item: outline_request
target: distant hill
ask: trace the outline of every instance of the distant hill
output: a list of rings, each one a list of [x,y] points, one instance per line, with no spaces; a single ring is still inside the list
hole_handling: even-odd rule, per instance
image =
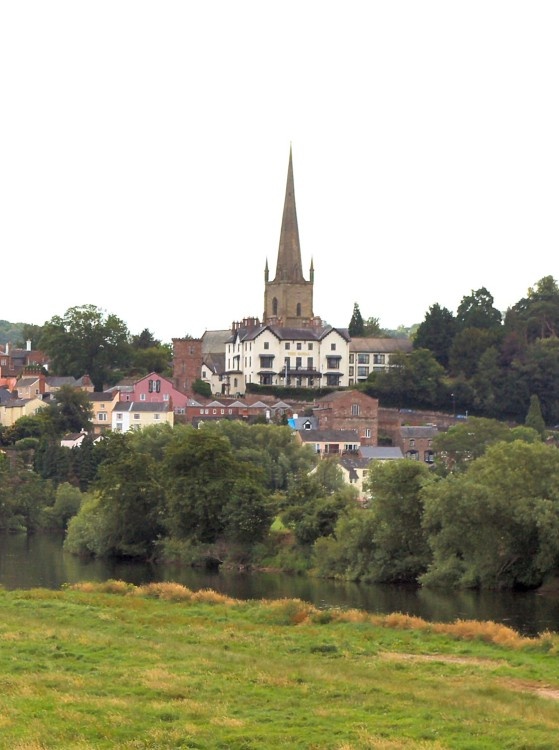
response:
[[[23,329],[26,324],[24,323],[12,323],[5,320],[0,320],[0,344],[4,345],[9,342],[13,343],[15,345],[23,345]]]

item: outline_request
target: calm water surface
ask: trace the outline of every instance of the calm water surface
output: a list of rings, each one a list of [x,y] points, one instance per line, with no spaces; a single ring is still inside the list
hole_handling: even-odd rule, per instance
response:
[[[210,588],[239,599],[296,597],[320,606],[335,606],[361,609],[374,613],[401,612],[422,617],[427,620],[446,622],[459,619],[491,620],[504,623],[530,636],[546,630],[559,631],[559,595],[540,595],[536,593],[452,592],[381,585],[330,582],[283,574],[259,573],[209,572],[174,566],[80,559],[63,552],[61,537],[39,534],[35,535],[0,535],[0,585],[9,590],[40,587],[58,590],[63,584],[84,581],[103,581],[109,578],[123,580],[137,585],[155,581],[175,581],[195,590]]]

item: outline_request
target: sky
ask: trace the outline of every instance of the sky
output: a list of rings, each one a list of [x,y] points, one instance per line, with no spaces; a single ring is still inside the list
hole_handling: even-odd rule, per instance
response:
[[[0,10],[0,319],[40,325],[72,307],[91,304],[122,319],[134,335],[147,328],[161,341],[227,327],[246,316],[263,316],[265,263],[275,270],[290,147],[292,154],[303,267],[307,279],[311,258],[315,266],[314,313],[333,326],[347,327],[356,301],[364,318],[373,317],[388,330],[421,322],[434,303],[455,312],[463,297],[484,286],[493,296],[496,307],[504,312],[546,275],[559,279],[559,3],[479,0],[304,1],[221,1],[67,0],[4,2]]]

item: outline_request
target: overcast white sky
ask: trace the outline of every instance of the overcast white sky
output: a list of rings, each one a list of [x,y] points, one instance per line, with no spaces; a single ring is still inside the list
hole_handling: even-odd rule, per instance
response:
[[[292,2],[95,0],[0,2],[0,319],[40,324],[76,305],[93,304],[124,319],[133,334],[147,328],[162,340],[229,326],[234,319],[262,314],[264,262],[275,269],[290,144],[293,149],[294,177],[304,272],[315,258],[315,313],[335,326],[348,326],[354,302],[388,329],[421,322],[432,303],[455,311],[464,295],[486,286],[501,311],[518,301],[543,276],[559,277],[559,2],[440,1]]]

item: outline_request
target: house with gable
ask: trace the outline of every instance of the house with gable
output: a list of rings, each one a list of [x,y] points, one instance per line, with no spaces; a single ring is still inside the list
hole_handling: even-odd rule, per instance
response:
[[[346,390],[333,392],[317,400],[313,409],[313,415],[318,419],[319,429],[349,429],[356,430],[359,436],[360,445],[367,446],[376,446],[378,442],[378,399],[373,398],[360,391],[354,390]]]
[[[400,429],[399,445],[405,457],[413,460],[422,461],[428,464],[433,464],[435,460],[435,452],[433,448],[433,440],[439,433],[438,428],[433,425],[425,425],[421,426],[401,426]]]
[[[47,406],[44,400],[38,397],[26,398],[28,399],[13,398],[0,404],[0,425],[7,427],[12,426],[16,421],[22,417],[30,416],[34,416],[43,408]]]
[[[175,414],[185,414],[188,400],[188,396],[175,388],[173,381],[156,372],[152,372],[138,379],[127,378],[106,391],[119,393],[119,400],[127,402],[156,403],[168,403]]]
[[[111,416],[111,422],[112,430],[118,432],[126,432],[130,430],[138,430],[150,426],[166,424],[173,426],[174,422],[174,413],[170,406],[169,402],[127,402],[121,401],[116,404]]]
[[[94,392],[89,394],[89,398],[92,414],[91,418],[92,428],[94,435],[101,435],[111,430],[112,426],[112,413],[118,404],[120,399],[119,391],[115,390],[114,391]]]
[[[41,373],[36,374],[23,374],[18,380],[16,386],[18,397],[22,399],[43,398],[45,391],[45,375]]]

